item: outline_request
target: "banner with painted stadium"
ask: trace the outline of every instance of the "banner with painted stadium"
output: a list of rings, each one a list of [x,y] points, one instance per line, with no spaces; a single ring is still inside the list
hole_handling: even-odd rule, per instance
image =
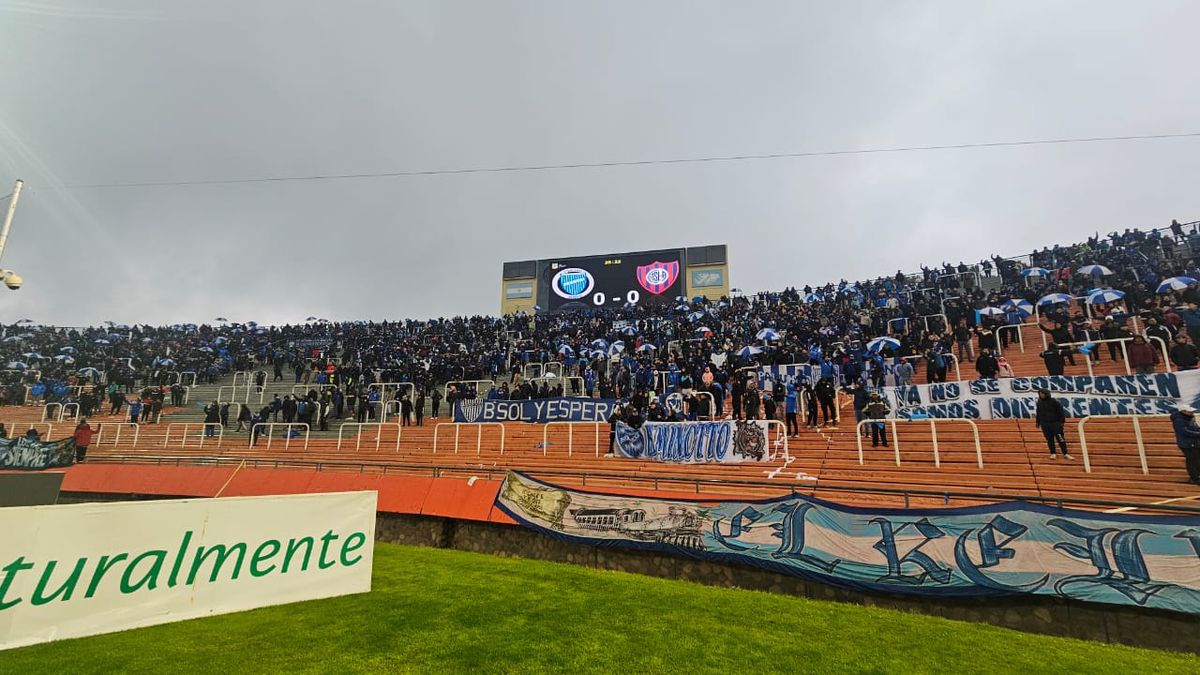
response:
[[[1089,376],[1045,376],[1008,378],[888,387],[881,390],[892,409],[892,416],[902,418],[1029,419],[1035,417],[1037,391],[1044,388],[1063,404],[1068,416],[1075,417],[1102,415],[1155,415],[1170,414],[1180,402],[1200,408],[1200,370],[1172,373]]]
[[[618,457],[676,463],[733,463],[767,461],[775,457],[768,442],[767,421],[735,421],[729,420],[705,422],[646,422],[636,429],[622,422],[616,426],[615,452]]]
[[[50,468],[71,466],[74,462],[75,446],[73,438],[49,442],[21,437],[12,439],[0,439],[0,469],[39,470]]]
[[[557,422],[606,422],[619,402],[612,399],[595,399],[575,397],[524,400],[470,399],[455,401],[453,409],[453,422],[474,423],[516,421],[536,423]]]
[[[634,497],[574,490],[547,483],[510,471],[495,504],[523,526],[575,543],[651,550],[728,563],[740,563],[843,587],[909,595],[972,597],[1030,594],[1200,614],[1200,518],[1150,515],[1105,514],[1017,502],[952,509],[902,510],[855,508],[798,495],[757,501],[710,502]]]

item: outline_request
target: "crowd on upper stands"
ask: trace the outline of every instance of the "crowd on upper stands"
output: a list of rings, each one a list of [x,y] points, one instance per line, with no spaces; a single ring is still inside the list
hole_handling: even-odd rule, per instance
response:
[[[1037,310],[1053,345],[1045,356],[1050,373],[1058,361],[1074,359],[1079,344],[1138,332],[1164,341],[1176,366],[1193,369],[1200,361],[1192,335],[1200,335],[1200,292],[1194,282],[1160,293],[1159,284],[1171,277],[1200,277],[1198,224],[1172,226],[1147,232],[1131,229],[1039,250],[1015,260],[996,256],[976,263],[922,267],[920,274],[904,274],[723,298],[676,298],[672,303],[528,315],[455,317],[428,321],[330,322],[311,317],[303,324],[270,327],[224,321],[159,327],[109,324],[90,328],[42,328],[27,320],[0,327],[0,405],[21,403],[28,397],[86,403],[86,410],[98,409],[119,394],[141,400],[151,390],[150,406],[177,395],[181,384],[213,382],[231,371],[260,371],[270,379],[334,386],[344,404],[333,410],[353,414],[355,399],[367,402],[367,416],[376,416],[368,385],[375,382],[412,382],[412,406],[423,408],[426,398],[440,404],[440,386],[448,382],[447,409],[458,398],[488,397],[520,399],[578,395],[628,400],[644,418],[721,415],[728,400],[738,415],[753,412],[746,392],[760,386],[756,378],[736,377],[742,367],[810,363],[813,380],[751,397],[789,408],[788,392],[805,401],[807,411],[824,410],[822,398],[835,388],[858,384],[861,388],[912,381],[914,368],[925,368],[929,382],[944,381],[956,355],[966,377],[1004,375],[994,353],[1015,335],[1002,327],[1023,321],[1042,297],[1057,292],[1079,299],[1100,288],[1125,293],[1117,302],[1089,302],[1090,316],[1077,304],[1046,304]],[[679,392],[685,405],[657,411],[655,395]],[[1161,352],[1137,344],[1142,369],[1154,366]],[[1084,265],[1102,265],[1112,274],[1080,274]],[[895,339],[876,348],[871,340],[883,336]],[[1029,275],[1036,268],[1045,268],[1045,276]]]

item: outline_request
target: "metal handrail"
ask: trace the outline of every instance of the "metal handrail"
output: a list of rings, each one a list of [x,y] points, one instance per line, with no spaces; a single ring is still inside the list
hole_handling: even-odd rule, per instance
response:
[[[951,422],[966,423],[970,425],[972,429],[978,467],[983,469],[983,463],[980,438],[977,424],[971,420],[963,418],[937,418],[929,417],[932,442],[932,450],[936,469],[940,467],[939,443],[936,428],[937,422]],[[892,442],[896,467],[901,465],[898,427],[896,418],[880,420],[868,419],[859,422],[856,426],[857,448],[860,465],[864,464],[862,428],[867,424],[888,422],[892,424]],[[916,422],[924,420],[909,419],[908,422]]]
[[[548,434],[552,425],[567,425],[568,433],[568,456],[573,456],[573,426],[577,424],[593,424],[595,427],[595,454],[598,458],[600,454],[600,430],[602,422],[555,421],[548,421],[543,426],[543,439],[542,444],[543,456],[548,455]]]
[[[346,422],[339,426],[338,434],[337,449],[340,450],[342,445],[344,431],[348,427],[356,427],[357,431],[355,435],[356,439],[356,451],[360,449],[363,431],[365,427],[375,427],[377,431],[376,444],[376,451],[379,451],[382,437],[382,431],[384,426],[395,427],[397,431],[396,445],[395,450],[399,452],[402,429],[401,423],[390,423],[382,422],[372,423]]]
[[[461,427],[465,425],[475,426],[477,429],[477,456],[481,455],[482,430],[484,426],[494,426],[500,428],[500,446],[499,451],[502,456],[504,451],[506,433],[504,424],[497,422],[480,422],[474,423],[444,422],[435,424],[434,428],[432,453],[436,455],[438,435],[440,428],[444,426],[453,426],[455,429],[455,438],[454,451],[457,455]]]
[[[1091,473],[1091,468],[1084,427],[1085,423],[1093,419],[1103,419],[1126,418],[1131,419],[1134,431],[1142,472],[1145,476],[1149,473],[1147,460],[1140,422],[1140,418],[1153,419],[1169,419],[1170,415],[1098,415],[1084,417],[1079,420],[1077,427],[1081,452],[1084,464],[1085,472]]]
[[[948,501],[955,498],[976,500],[1019,501],[1055,506],[1061,509],[1068,505],[1146,509],[1200,515],[1200,506],[1105,500],[1059,496],[1054,497],[996,492],[971,492],[914,488],[895,488],[824,482],[796,482],[674,476],[648,476],[642,473],[626,472],[603,472],[550,469],[533,469],[524,471],[531,475],[581,478],[585,487],[587,478],[612,479],[653,483],[657,490],[660,482],[693,484],[698,494],[702,485],[716,485],[765,488],[789,491],[793,493],[823,491],[890,495],[908,497],[935,497]],[[388,469],[431,471],[436,478],[443,472],[484,472],[491,481],[496,473],[503,474],[520,467],[490,467],[395,463],[378,463],[292,459],[271,459],[232,457],[117,455],[106,454],[88,458],[88,462],[152,464],[235,466],[244,462],[252,468],[265,467],[278,468],[283,467],[310,468],[320,471],[330,468],[351,468],[365,474],[367,467],[381,469],[385,475]]]

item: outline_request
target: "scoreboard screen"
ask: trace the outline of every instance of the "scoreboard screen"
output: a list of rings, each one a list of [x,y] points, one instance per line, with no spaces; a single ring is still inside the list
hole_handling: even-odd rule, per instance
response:
[[[573,258],[543,260],[538,263],[538,298],[545,299],[542,304],[545,311],[554,311],[603,307],[620,308],[629,303],[636,305],[665,305],[674,303],[676,297],[683,294],[683,277],[685,261],[683,248],[665,250]]]

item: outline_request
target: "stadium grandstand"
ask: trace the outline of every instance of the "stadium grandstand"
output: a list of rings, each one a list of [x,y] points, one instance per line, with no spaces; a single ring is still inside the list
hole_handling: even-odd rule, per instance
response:
[[[311,316],[304,324],[276,326],[214,321],[174,326],[112,325],[84,328],[37,326],[26,320],[3,327],[0,419],[11,436],[36,430],[45,441],[72,436],[81,417],[94,431],[85,462],[318,466],[321,470],[447,476],[522,470],[569,485],[704,491],[709,494],[768,496],[799,492],[846,503],[914,506],[982,503],[1014,498],[1130,501],[1148,510],[1196,495],[1164,409],[1135,423],[1112,408],[1082,411],[1097,418],[1084,427],[1069,408],[1063,429],[1069,461],[1048,453],[1034,409],[1013,407],[1006,419],[932,404],[908,406],[888,390],[1054,374],[1093,376],[1191,370],[1200,362],[1191,335],[1200,329],[1197,222],[1157,230],[1129,229],[1019,256],[921,268],[920,272],[710,299],[680,296],[663,305],[397,321],[330,322]],[[609,435],[617,424],[702,419],[772,419],[762,461],[739,464],[676,464],[615,457]],[[464,409],[477,410],[483,401],[533,401],[566,397],[616,401],[589,421],[545,426],[509,421],[463,430]],[[872,393],[884,393],[889,424],[865,422]],[[871,426],[884,426],[884,447],[863,446]]]

